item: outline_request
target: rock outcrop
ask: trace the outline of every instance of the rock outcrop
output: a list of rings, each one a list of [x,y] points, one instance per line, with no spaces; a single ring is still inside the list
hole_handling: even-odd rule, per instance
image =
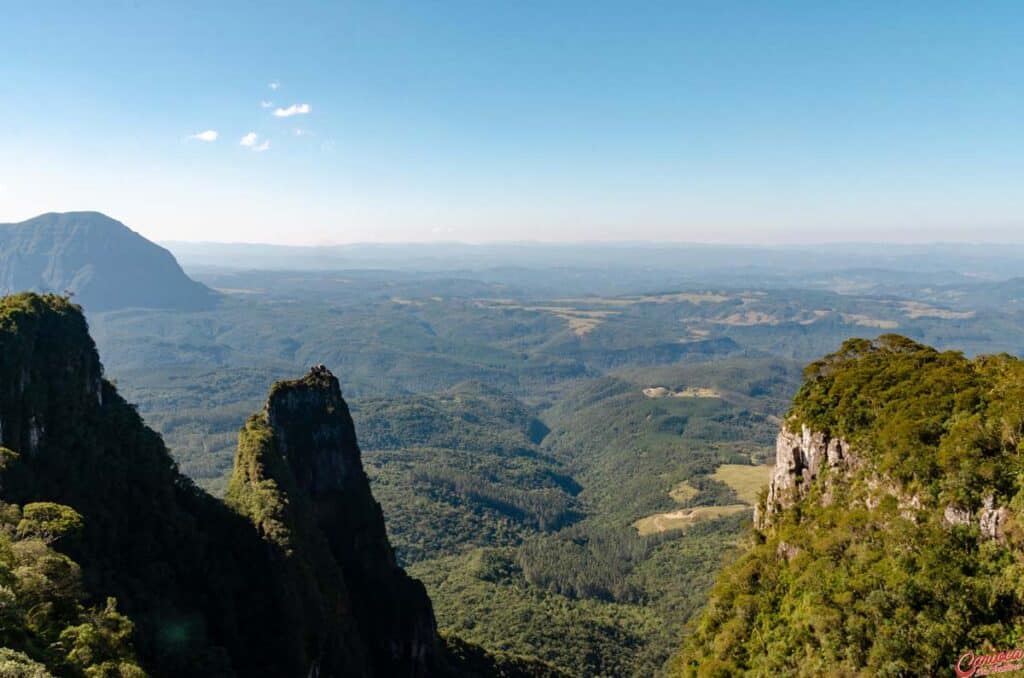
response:
[[[771,525],[775,516],[807,496],[813,482],[821,476],[826,469],[839,474],[832,477],[833,481],[847,478],[850,471],[860,468],[861,462],[845,440],[812,430],[807,425],[801,425],[800,432],[794,432],[784,425],[776,438],[776,464],[769,483],[765,504],[754,507],[754,526],[763,531]],[[992,539],[1002,539],[1004,528],[1010,516],[1009,508],[997,505],[993,496],[987,496],[976,512],[952,504],[945,507],[942,518],[947,525],[977,525],[982,536]],[[916,512],[925,509],[921,497],[905,493],[894,483],[874,473],[868,473],[863,482],[867,492],[861,499],[870,510],[876,508],[884,496],[896,497],[898,509],[906,519],[917,521]],[[822,492],[821,501],[825,505],[831,501],[831,488],[826,484]]]
[[[82,532],[59,546],[81,567],[82,583],[90,600],[117,599],[117,609],[134,621],[133,643],[140,665],[153,677],[272,676],[276,678],[459,675],[437,636],[430,602],[421,584],[407,576],[395,563],[379,505],[374,501],[361,462],[353,425],[336,379],[322,367],[299,380],[275,385],[264,412],[251,417],[242,430],[228,504],[208,495],[179,473],[161,439],[102,376],[102,367],[80,308],[61,296],[24,294],[0,299],[0,506],[53,502],[71,507],[82,517]]]
[[[1003,536],[1003,530],[1010,516],[1009,510],[1005,507],[1000,507],[996,506],[994,497],[990,496],[985,499],[982,509],[979,513],[979,528],[982,534],[991,539],[1001,539]]]
[[[1009,355],[967,357],[956,351],[937,351],[895,334],[873,340],[850,339],[836,352],[808,366],[777,442],[777,464],[745,553],[721,572],[707,607],[679,656],[677,675],[943,675],[957,657],[972,657],[1018,636],[1024,614],[1022,527],[1024,523],[1024,477],[1020,476],[1024,414],[1024,361]]]
[[[397,564],[388,540],[381,508],[373,497],[362,464],[352,419],[336,378],[323,366],[316,366],[302,379],[275,383],[263,413],[252,418],[243,433],[227,499],[255,522],[265,537],[284,551],[283,562],[316,563],[314,581],[343,614],[328,611],[325,617],[330,633],[322,634],[321,648],[341,635],[349,644],[320,651],[312,665],[321,671],[332,666],[331,675],[423,676],[438,672],[442,659],[431,604],[422,583],[407,576]]]
[[[843,469],[855,466],[857,462],[848,445],[842,438],[833,438],[802,425],[800,432],[794,432],[784,425],[776,438],[776,464],[770,480],[765,505],[755,507],[754,524],[759,529],[764,529],[771,523],[773,516],[790,507],[806,495],[811,483],[826,469]]]
[[[995,540],[1002,540],[1004,536],[1004,529],[1010,517],[1010,510],[1005,506],[998,506],[993,495],[985,497],[980,508],[974,513],[967,509],[951,504],[946,507],[943,514],[944,521],[951,526],[976,524],[982,536]]]

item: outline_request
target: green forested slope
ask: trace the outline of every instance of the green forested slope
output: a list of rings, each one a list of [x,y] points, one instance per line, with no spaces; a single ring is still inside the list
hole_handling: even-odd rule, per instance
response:
[[[622,605],[655,619],[662,635],[648,634],[643,652],[595,631],[591,667],[628,665],[639,674],[658,670],[658,659],[678,645],[682,623],[701,605],[709,585],[704,575],[728,558],[750,512],[718,469],[749,470],[753,485],[798,382],[788,357],[806,361],[866,328],[893,327],[911,337],[968,350],[1017,350],[1021,345],[1017,310],[980,310],[957,303],[954,289],[925,298],[805,289],[685,288],[666,281],[663,292],[623,297],[565,296],[553,286],[550,298],[532,298],[520,288],[441,274],[333,271],[302,275],[290,272],[223,275],[222,283],[230,292],[215,313],[116,312],[96,316],[105,349],[142,410],[164,433],[183,469],[214,493],[224,490],[237,427],[260,403],[268,383],[322,361],[342,376],[365,452],[364,460],[399,558],[429,582],[441,625],[496,644],[513,637],[521,650],[550,657],[559,651],[552,640],[528,644],[531,596],[540,593],[572,611]],[[476,610],[486,604],[476,579],[466,577],[476,548],[493,549],[518,570],[523,593],[493,628]],[[695,527],[677,519],[652,539],[640,538],[633,524],[679,512],[694,516]],[[677,392],[706,387],[722,397],[646,397],[647,386]],[[691,551],[674,527],[707,530],[700,549]],[[537,417],[552,430],[542,441],[528,429]],[[515,587],[487,582],[507,595]]]
[[[795,398],[788,423],[847,440],[858,461],[846,468],[827,470],[814,480],[796,505],[774,516],[764,531],[753,533],[749,550],[720,576],[708,607],[676,662],[675,671],[688,675],[944,675],[963,653],[1017,648],[1024,626],[1024,536],[1020,525],[1024,509],[1024,362],[1005,355],[968,359],[956,352],[940,352],[891,334],[874,341],[848,340],[839,351],[807,367],[805,384]]]
[[[264,411],[248,420],[241,435],[227,504],[205,493],[180,474],[160,439],[106,380],[80,308],[61,296],[24,294],[0,299],[0,675],[117,677],[162,676],[302,676],[549,675],[550,666],[510,655],[491,655],[454,637],[439,638],[425,589],[397,565],[386,536],[382,514],[363,471],[353,425],[336,379],[320,367],[301,380],[275,383]]]
[[[751,509],[679,529],[641,537],[632,523],[654,512],[735,504],[740,501],[732,489],[710,476],[723,462],[751,466],[767,455],[779,408],[795,388],[795,370],[771,361],[736,360],[714,367],[646,368],[596,380],[570,392],[543,415],[551,429],[534,453],[536,459],[577,482],[579,519],[556,530],[525,529],[493,543],[466,540],[447,557],[411,558],[410,572],[424,581],[431,593],[440,626],[491,649],[536,655],[574,674],[595,676],[656,675],[679,639],[683,623],[703,605],[717,568],[730,558]],[[697,385],[719,390],[721,398],[650,398],[642,390],[657,383],[680,388]],[[393,514],[403,516],[413,485],[396,482],[390,491],[379,492],[391,525]],[[472,417],[488,423],[487,411],[514,412],[513,408],[480,405]],[[437,450],[431,458],[439,464],[452,462],[461,452]],[[693,486],[693,493],[681,501],[670,494],[681,482]],[[503,414],[506,421],[521,421],[514,436],[522,436],[527,420]],[[439,416],[437,425],[452,426],[453,422]]]
[[[90,601],[83,585],[80,566],[57,549],[81,536],[82,517],[69,507],[46,502],[30,503],[22,507],[0,502],[0,676],[42,678],[54,674],[70,676],[103,676],[127,678],[140,678],[145,675],[135,660],[132,642],[134,626],[128,618],[118,612],[115,598],[109,598],[103,603]],[[1,463],[13,461],[16,454],[0,447]]]
[[[580,488],[556,461],[540,453],[538,443],[548,430],[521,402],[491,387],[476,383],[464,383],[441,393],[362,400],[353,413],[376,495],[387,510],[389,533],[403,563],[462,552],[468,546],[513,546],[529,535],[556,530],[580,518],[579,508],[574,496]]]
[[[161,675],[220,675],[281,665],[287,656],[282,635],[261,622],[278,614],[273,600],[248,595],[254,586],[273,577],[257,534],[246,528],[247,522],[179,474],[160,439],[102,377],[102,370],[80,309],[62,297],[26,294],[0,299],[0,415],[4,445],[17,453],[0,477],[0,499],[26,507],[36,502],[55,502],[69,506],[83,518],[78,538],[56,543],[60,551],[80,565],[83,590],[91,607],[113,595],[134,624],[133,642],[143,665]]]

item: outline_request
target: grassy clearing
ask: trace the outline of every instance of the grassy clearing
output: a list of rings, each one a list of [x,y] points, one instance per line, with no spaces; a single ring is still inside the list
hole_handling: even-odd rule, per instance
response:
[[[499,299],[493,299],[480,302],[484,307],[550,313],[565,321],[570,329],[578,336],[583,336],[593,330],[609,317],[618,314],[618,311],[598,310],[584,310],[566,306],[528,306],[516,304],[513,300]]]
[[[821,319],[829,316],[831,312],[823,309],[816,309],[809,312],[802,312],[796,320],[800,325],[809,325],[819,321]]]
[[[731,300],[731,297],[722,294],[706,292],[685,292],[627,297],[595,297],[567,298],[555,300],[561,303],[619,306],[628,306],[643,303],[690,303],[699,305],[704,303],[717,304]]]
[[[582,336],[588,333],[597,327],[602,322],[602,318],[587,317],[565,314],[556,314],[557,317],[566,321],[570,329],[578,336]]]
[[[703,387],[690,387],[673,393],[671,397],[684,398],[720,398],[723,396],[720,393],[712,389]]]
[[[690,485],[687,481],[683,481],[672,488],[669,493],[670,497],[675,501],[679,503],[685,503],[696,497],[699,492],[699,490]]]
[[[880,319],[861,314],[841,313],[841,317],[844,322],[860,326],[881,328],[882,329],[893,329],[898,327],[898,322],[891,320]]]
[[[750,510],[752,508],[745,504],[735,504],[724,506],[710,506],[679,510],[657,514],[640,519],[633,524],[641,537],[671,530],[684,530],[698,523]]]
[[[734,313],[721,318],[713,319],[709,321],[713,323],[734,326],[776,325],[780,323],[780,319],[776,316],[759,311],[749,310],[747,311]]]
[[[763,465],[753,466],[734,464],[720,465],[711,477],[728,485],[744,503],[751,505],[756,503],[759,491],[768,483],[773,467],[772,465]]]
[[[946,309],[937,308],[924,303],[912,301],[907,301],[900,304],[905,314],[911,319],[922,318],[957,319],[966,319],[974,317],[975,311],[969,311],[959,312]]]
[[[424,302],[420,300],[416,300],[408,299],[400,297],[391,297],[390,300],[391,302],[399,305],[410,306],[418,306],[416,307],[424,306]]]
[[[665,387],[657,386],[659,387],[650,387],[642,389],[643,394],[649,398],[662,398],[666,397],[685,398],[722,398],[721,394],[713,389],[702,387],[691,387],[675,391],[669,389]]]
[[[642,390],[644,395],[649,398],[661,398],[666,397],[672,392],[665,387],[649,387]]]

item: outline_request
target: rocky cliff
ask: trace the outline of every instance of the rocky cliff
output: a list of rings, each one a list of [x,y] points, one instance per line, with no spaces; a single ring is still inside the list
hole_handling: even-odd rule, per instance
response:
[[[761,531],[769,530],[775,517],[804,500],[816,489],[819,503],[825,506],[829,505],[838,486],[856,485],[855,472],[862,467],[861,460],[846,441],[800,425],[800,432],[794,432],[787,426],[782,427],[776,439],[776,460],[764,501],[754,508],[754,526]],[[945,503],[941,518],[947,525],[975,526],[984,538],[1002,539],[1011,514],[1007,506],[998,504],[993,492],[984,497],[981,503],[972,510],[953,503]],[[863,484],[864,492],[859,501],[869,508],[877,507],[884,497],[893,497],[907,519],[918,520],[914,512],[924,510],[926,502],[919,493],[909,494],[897,482],[873,470]],[[847,491],[844,495],[849,500],[858,501]]]
[[[143,664],[156,675],[290,675],[286,636],[272,622],[282,614],[280,602],[266,595],[252,595],[277,576],[260,539],[247,520],[199,490],[178,473],[159,436],[144,425],[135,410],[120,397],[112,384],[102,378],[102,367],[80,308],[61,297],[24,294],[0,300],[0,442],[15,455],[0,477],[0,501],[15,505],[50,501],[69,506],[83,517],[80,537],[61,546],[64,552],[80,565],[85,590],[94,601],[113,596],[135,623],[134,643]]]
[[[388,540],[381,508],[373,497],[362,465],[353,423],[336,378],[320,365],[300,380],[275,383],[263,413],[250,419],[242,433],[227,500],[253,519],[266,539],[281,548],[283,561],[317,564],[312,580],[331,602],[323,614],[325,631],[310,652],[318,672],[332,666],[336,675],[355,675],[420,676],[440,672],[441,654],[431,605],[423,586],[398,567]],[[331,647],[332,640],[344,637],[347,647]],[[307,620],[313,611],[306,610],[297,617]]]
[[[113,625],[129,635],[133,650],[120,643],[110,655],[129,668],[134,656],[145,670],[155,676],[393,676],[525,674],[545,667],[510,659],[501,670],[493,657],[462,643],[455,658],[437,636],[431,605],[422,586],[396,566],[379,505],[374,501],[361,461],[352,421],[335,377],[320,367],[301,379],[274,385],[264,411],[251,417],[240,432],[236,463],[226,503],[205,494],[179,473],[162,442],[105,378],[80,308],[61,296],[24,294],[0,299],[0,549],[16,536],[32,537],[32,524],[52,513],[76,530],[74,536],[55,542],[64,571],[81,573],[83,604],[102,607],[108,596],[116,598],[119,611],[132,621]],[[0,626],[0,647],[16,642],[19,660],[40,662],[61,672],[69,641],[63,635],[44,648],[24,618],[20,629]],[[0,552],[0,602],[4,601],[8,561],[24,570],[24,545],[11,558]],[[40,608],[31,591],[18,591],[28,609]],[[41,518],[17,523],[21,505]],[[120,620],[108,605],[106,616],[96,612],[90,619]],[[43,565],[59,562],[34,545]],[[43,523],[38,531],[52,541],[54,530]],[[69,508],[48,508],[51,501]]]
[[[764,502],[755,507],[754,524],[759,529],[767,529],[773,517],[806,496],[813,482],[827,469],[840,473],[856,465],[856,458],[852,455],[848,444],[840,438],[831,438],[824,433],[813,431],[802,424],[798,433],[785,426],[780,430],[776,440],[776,460]]]
[[[874,340],[849,340],[835,353],[809,366],[776,444],[776,466],[756,516],[747,551],[720,575],[708,606],[674,667],[683,675],[942,675],[965,653],[980,655],[1014,648],[1024,624],[1024,452],[1024,362],[1007,355],[967,358],[956,352],[938,352],[903,337],[887,335]]]

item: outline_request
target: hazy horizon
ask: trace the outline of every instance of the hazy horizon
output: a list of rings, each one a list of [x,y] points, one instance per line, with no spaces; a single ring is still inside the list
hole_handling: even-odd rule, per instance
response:
[[[1019,240],[910,240],[902,241],[840,240],[804,241],[800,242],[685,240],[630,240],[626,239],[600,240],[505,240],[498,239],[480,241],[462,240],[438,240],[422,241],[408,240],[380,241],[366,240],[301,244],[277,243],[264,241],[163,239],[153,241],[164,246],[178,245],[245,246],[301,249],[338,248],[361,246],[465,246],[469,247],[498,246],[548,246],[553,247],[598,246],[617,247],[638,246],[705,247],[773,249],[864,247],[953,247],[964,246],[973,247],[1024,246],[1024,236]]]
[[[444,246],[542,246],[561,247],[584,246],[647,246],[788,249],[799,248],[813,249],[817,248],[898,247],[973,247],[1024,246],[1024,231],[1017,239],[991,240],[964,237],[960,239],[904,239],[878,240],[839,239],[749,240],[645,239],[641,238],[627,239],[504,239],[498,238],[486,240],[439,239],[423,240],[369,240],[302,242],[275,242],[267,240],[236,240],[157,238],[147,235],[146,230],[102,210],[84,210],[51,211],[35,213],[23,218],[4,220],[0,225],[18,224],[49,213],[65,214],[72,213],[98,213],[114,219],[162,246],[178,245],[189,246],[244,246],[292,249],[322,249],[367,246],[421,246],[425,245]]]

